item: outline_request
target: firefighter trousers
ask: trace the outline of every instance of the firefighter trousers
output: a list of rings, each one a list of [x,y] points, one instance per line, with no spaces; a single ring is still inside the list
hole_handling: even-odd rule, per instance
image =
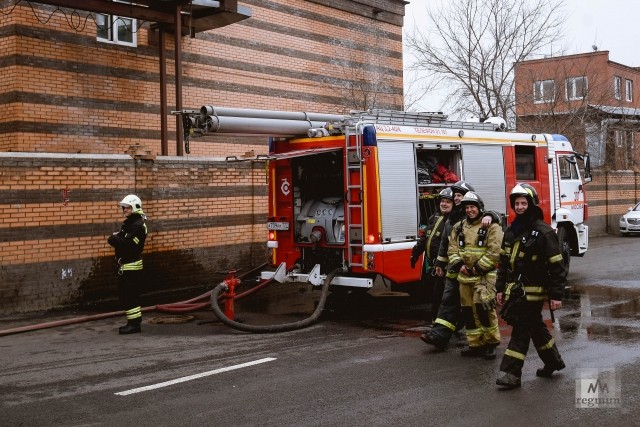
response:
[[[444,282],[444,288],[437,315],[432,328],[430,334],[434,339],[444,344],[448,342],[455,331],[460,318],[460,293],[458,281],[451,278],[446,278]]]
[[[500,342],[500,335],[497,314],[495,309],[487,310],[483,307],[480,296],[480,289],[486,285],[480,285],[460,284],[461,315],[466,327],[466,335],[470,348],[477,348],[487,346],[497,346]]]
[[[427,272],[427,286],[430,291],[430,300],[432,308],[432,320],[434,321],[438,318],[438,313],[443,297],[445,285],[445,277],[442,276],[432,275],[431,272]]]
[[[120,305],[125,312],[128,323],[134,323],[139,324],[141,320],[142,316],[140,297],[144,275],[143,270],[125,270],[118,273],[118,286]]]
[[[513,327],[511,338],[500,365],[500,371],[510,373],[518,377],[522,375],[522,369],[529,346],[530,341],[533,341],[534,345],[539,356],[546,366],[553,368],[565,365],[564,364],[551,334],[543,321],[541,312],[543,307],[543,302],[526,302],[522,307],[522,312],[519,320]]]

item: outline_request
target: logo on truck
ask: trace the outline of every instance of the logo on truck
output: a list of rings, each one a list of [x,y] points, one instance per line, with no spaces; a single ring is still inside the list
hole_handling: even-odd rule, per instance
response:
[[[290,184],[286,178],[282,179],[281,189],[282,193],[286,196],[290,193]]]

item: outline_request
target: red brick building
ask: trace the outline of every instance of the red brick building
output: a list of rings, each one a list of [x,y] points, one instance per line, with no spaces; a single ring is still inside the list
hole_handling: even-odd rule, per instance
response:
[[[163,154],[161,128],[162,116],[159,35],[154,22],[131,19],[125,14],[96,13],[56,6],[74,2],[61,0],[46,2],[2,2],[0,13],[0,101],[3,113],[0,122],[0,313],[68,306],[116,298],[112,252],[105,239],[122,219],[115,203],[128,193],[139,194],[150,219],[145,261],[150,294],[183,288],[212,287],[223,278],[216,272],[259,265],[265,260],[266,179],[262,162],[225,163],[224,157],[267,152],[267,138],[211,137],[190,141],[190,155],[180,156],[174,117],[168,115],[168,152]],[[403,97],[402,36],[405,0],[245,0],[238,3],[250,16],[227,26],[182,36],[182,108],[198,108],[204,104],[232,107],[337,113],[368,107],[402,109]],[[169,29],[165,36],[168,112],[176,108],[174,35]],[[153,0],[139,0],[138,5],[158,5]],[[165,0],[162,4],[189,3],[176,0]]]
[[[630,206],[637,202],[640,196],[638,189],[640,164],[640,67],[633,67],[610,61],[608,51],[595,51],[588,53],[524,61],[517,65],[515,74],[516,124],[518,131],[530,132],[560,133],[568,137],[578,152],[589,152],[594,170],[594,181],[588,185],[590,224],[593,234],[617,232],[618,218]]]

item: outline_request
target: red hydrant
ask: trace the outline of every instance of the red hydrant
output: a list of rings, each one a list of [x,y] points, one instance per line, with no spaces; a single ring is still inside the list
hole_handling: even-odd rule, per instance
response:
[[[229,319],[234,320],[234,299],[236,295],[235,291],[235,287],[240,284],[240,280],[235,277],[235,273],[240,270],[231,270],[227,272],[227,276],[224,280],[224,283],[227,285],[228,289],[225,294],[224,315]]]

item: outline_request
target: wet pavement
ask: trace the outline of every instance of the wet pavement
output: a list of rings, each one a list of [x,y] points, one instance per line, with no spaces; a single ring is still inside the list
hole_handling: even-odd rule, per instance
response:
[[[280,334],[246,334],[230,329],[214,319],[210,309],[189,313],[192,318],[153,312],[145,314],[142,334],[123,337],[114,332],[123,320],[118,317],[0,337],[0,417],[5,425],[112,425],[124,422],[140,425],[399,425],[503,425],[516,422],[520,425],[634,425],[640,414],[640,278],[635,271],[640,262],[640,238],[609,236],[592,239],[585,258],[572,258],[569,285],[553,325],[547,310],[543,312],[568,367],[549,381],[534,377],[540,361],[531,348],[523,372],[523,389],[499,393],[494,384],[499,361],[509,339],[510,327],[501,323],[502,342],[495,361],[470,361],[460,357],[454,344],[445,353],[434,352],[416,337],[427,327],[428,306],[399,295],[376,297],[357,294],[331,296],[321,321],[307,329]],[[303,286],[296,288],[273,286],[237,304],[237,316],[246,323],[260,324],[298,321],[313,312],[319,293]],[[268,372],[254,368],[195,381],[186,388],[169,389],[129,400],[113,395],[119,391],[266,357],[277,359]],[[18,315],[0,319],[0,330],[96,313],[77,311]],[[600,379],[600,395],[621,398],[614,407],[577,408],[576,398],[593,396],[587,387]],[[584,380],[588,390],[577,388]]]

